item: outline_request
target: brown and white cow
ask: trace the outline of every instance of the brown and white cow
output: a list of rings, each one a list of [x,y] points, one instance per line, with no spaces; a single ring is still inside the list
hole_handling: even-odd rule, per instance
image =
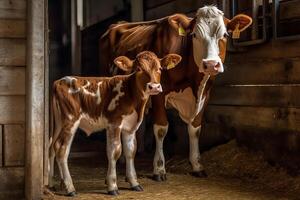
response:
[[[73,137],[78,128],[82,129],[87,135],[106,128],[107,144],[108,170],[106,179],[108,186],[108,193],[114,196],[118,194],[116,171],[116,163],[122,151],[121,138],[122,136],[123,149],[126,160],[126,177],[133,190],[137,191],[141,191],[142,189],[137,180],[134,164],[134,158],[136,150],[136,142],[135,133],[143,119],[144,111],[146,103],[150,95],[155,95],[163,91],[160,82],[161,70],[166,68],[171,65],[174,66],[180,62],[181,56],[174,54],[169,54],[160,60],[154,53],[147,51],[139,53],[133,61],[124,56],[117,57],[114,62],[117,66],[123,70],[128,71],[134,70],[134,73],[107,78],[108,77],[78,77],[68,76],[56,81],[53,87],[52,110],[53,118],[53,124],[50,148],[50,182],[53,178],[54,156],[56,158],[62,182],[65,187],[67,194],[71,196],[75,195],[75,191],[68,167],[67,161]]]
[[[113,58],[119,55],[125,55],[131,57],[140,51],[147,50],[155,52],[159,57],[171,53],[176,53],[182,56],[181,66],[162,73],[162,85],[164,92],[159,95],[151,97],[152,103],[154,123],[154,132],[156,140],[156,150],[153,164],[154,166],[154,179],[158,181],[166,180],[165,161],[163,151],[163,141],[168,130],[168,122],[166,112],[166,108],[175,108],[178,112],[182,120],[187,124],[190,144],[189,160],[192,166],[192,175],[197,176],[206,176],[204,168],[200,162],[200,156],[198,143],[204,109],[207,104],[211,87],[216,75],[224,71],[223,64],[225,58],[226,48],[226,36],[232,31],[236,37],[240,32],[244,30],[252,23],[252,19],[246,15],[240,14],[230,20],[224,17],[223,12],[219,10],[214,6],[206,6],[198,9],[195,18],[189,18],[182,14],[177,14],[157,20],[146,22],[113,24],[108,30],[100,39],[100,52],[106,52],[105,58],[101,56],[102,61],[108,68],[104,69],[104,73],[116,73],[117,71],[112,62]]]

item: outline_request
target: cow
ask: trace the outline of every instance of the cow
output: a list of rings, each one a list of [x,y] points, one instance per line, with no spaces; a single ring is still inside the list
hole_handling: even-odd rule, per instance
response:
[[[72,140],[77,129],[80,128],[88,135],[96,131],[106,129],[107,141],[107,146],[108,168],[106,180],[108,187],[108,194],[117,196],[118,192],[116,170],[116,163],[122,151],[121,139],[123,144],[123,149],[126,160],[126,178],[130,185],[132,190],[139,191],[143,190],[138,182],[134,165],[134,158],[136,150],[136,141],[135,134],[143,118],[146,103],[150,95],[156,95],[162,92],[162,88],[160,82],[161,71],[166,69],[170,66],[175,66],[180,62],[181,56],[174,54],[169,54],[160,59],[153,53],[148,51],[140,52],[133,61],[124,56],[117,57],[114,62],[118,67],[125,71],[134,71],[130,74],[111,77],[87,77],[67,76],[55,81],[53,85],[52,110],[52,123],[49,154],[50,180],[50,187],[53,187],[53,176],[54,158],[56,158],[63,186],[69,196],[74,196],[76,193],[68,167],[67,161],[69,154]]]
[[[223,63],[225,58],[227,38],[232,31],[233,38],[238,38],[240,33],[252,24],[252,18],[243,14],[237,15],[230,20],[224,17],[224,13],[214,6],[205,6],[197,10],[194,18],[190,18],[183,14],[176,14],[152,21],[114,24],[102,35],[99,41],[101,55],[100,62],[108,68],[102,69],[102,73],[110,74],[121,73],[114,66],[112,62],[113,58],[122,54],[131,57],[140,51],[147,50],[152,51],[161,56],[171,53],[175,53],[182,56],[182,60],[180,66],[162,73],[162,79],[161,83],[164,91],[158,95],[151,97],[153,111],[152,112],[154,122],[153,127],[156,143],[156,148],[153,163],[153,178],[157,181],[166,181],[165,159],[163,152],[163,142],[168,130],[168,122],[166,109],[171,108],[177,110],[181,119],[187,124],[189,139],[189,158],[192,168],[191,175],[198,177],[206,177],[207,175],[200,161],[199,142],[199,137],[204,109],[208,103],[209,96],[212,84],[218,74],[224,71]]]

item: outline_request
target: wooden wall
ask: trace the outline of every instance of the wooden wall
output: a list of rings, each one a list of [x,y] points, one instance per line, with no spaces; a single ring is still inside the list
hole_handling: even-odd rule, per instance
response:
[[[26,24],[26,0],[0,0],[0,114],[0,184],[0,199],[10,199],[8,195],[14,195],[10,197],[23,196],[24,182],[24,166],[25,148],[24,144],[25,138],[25,128],[24,124],[25,120],[25,56],[26,32],[25,28]]]
[[[299,157],[300,149],[300,88],[300,41],[273,41],[257,46],[248,47],[245,52],[237,53],[229,53],[226,58],[226,68],[224,74],[219,75],[213,89],[209,105],[206,111],[206,122],[226,130],[235,135],[240,143],[244,144],[254,149],[264,151],[267,159],[272,163],[281,163],[294,170],[300,167]],[[209,134],[209,129],[206,134]]]

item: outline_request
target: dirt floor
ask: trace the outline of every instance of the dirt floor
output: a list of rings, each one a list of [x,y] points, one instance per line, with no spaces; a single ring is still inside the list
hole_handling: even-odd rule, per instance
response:
[[[287,171],[275,166],[271,166],[263,160],[262,155],[258,152],[250,152],[246,149],[238,147],[234,141],[224,145],[222,145],[207,152],[202,155],[202,162],[206,167],[209,178],[197,178],[189,175],[190,167],[186,158],[178,157],[167,160],[168,180],[165,182],[155,182],[150,178],[152,168],[151,157],[138,157],[136,163],[137,172],[139,175],[139,183],[144,187],[144,192],[136,192],[129,190],[129,184],[124,181],[124,165],[119,163],[118,170],[118,183],[120,195],[116,197],[111,197],[106,194],[106,187],[104,180],[106,173],[106,161],[101,158],[102,162],[93,162],[98,159],[79,159],[75,160],[70,163],[70,169],[78,195],[72,199],[88,200],[93,199],[163,199],[165,200],[170,199],[174,200],[189,199],[194,200],[198,199],[213,200],[224,200],[228,199],[233,200],[261,200],[268,199],[272,200],[277,199],[300,199],[300,177],[292,177],[285,172]],[[46,195],[44,199],[71,199],[71,197],[65,197],[60,190],[53,195]]]

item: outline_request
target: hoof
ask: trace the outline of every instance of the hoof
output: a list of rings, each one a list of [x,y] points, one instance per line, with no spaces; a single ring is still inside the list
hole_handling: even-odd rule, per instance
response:
[[[159,182],[166,181],[167,179],[166,174],[154,174],[153,176],[153,180]]]
[[[208,176],[206,172],[204,171],[206,170],[201,170],[203,171],[194,172],[190,172],[190,176],[191,175],[195,177],[203,178],[207,178]]]
[[[73,197],[76,196],[76,192],[74,191],[69,193],[65,196]]]
[[[141,185],[138,185],[131,188],[133,191],[143,191],[143,189]]]
[[[111,190],[113,191],[108,191],[108,195],[116,196],[120,194],[119,193],[118,190]]]

